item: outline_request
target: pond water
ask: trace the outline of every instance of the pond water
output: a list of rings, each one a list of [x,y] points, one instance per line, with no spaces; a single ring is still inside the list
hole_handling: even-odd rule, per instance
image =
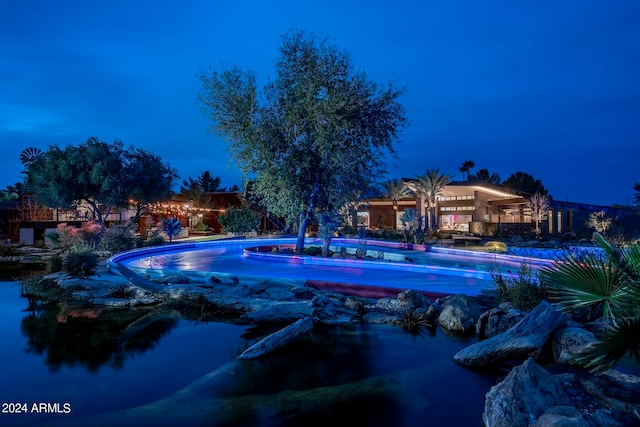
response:
[[[450,359],[459,350],[475,342],[475,338],[453,338],[436,329],[417,335],[406,334],[400,327],[368,325],[322,327],[260,360],[242,362],[228,375],[212,376],[199,387],[197,393],[174,395],[202,377],[225,366],[244,350],[271,331],[220,322],[203,323],[181,319],[169,312],[153,313],[148,310],[101,311],[95,308],[30,306],[22,296],[20,282],[0,282],[0,367],[0,401],[6,410],[26,403],[27,413],[15,414],[0,413],[0,426],[86,426],[114,425],[125,426],[158,425],[292,426],[347,423],[358,426],[481,426],[485,394],[503,373],[471,370],[457,365]],[[220,406],[235,414],[224,422],[206,409]],[[40,405],[60,413],[35,413],[33,404]],[[163,399],[162,404],[140,407]],[[122,410],[131,410],[120,418]]]

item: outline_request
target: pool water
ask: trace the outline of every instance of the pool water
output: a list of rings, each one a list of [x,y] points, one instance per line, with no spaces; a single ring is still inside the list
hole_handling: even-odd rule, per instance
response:
[[[376,246],[372,241],[366,246],[371,254],[378,251],[394,258],[410,258],[411,262],[382,261],[375,259],[363,263],[353,259],[330,259],[319,257],[306,257],[303,264],[294,256],[289,258],[268,253],[244,254],[243,249],[258,245],[294,244],[292,239],[250,239],[244,240],[204,242],[144,249],[116,255],[113,260],[126,266],[138,274],[147,275],[152,278],[164,275],[180,274],[199,276],[199,280],[204,280],[209,276],[244,276],[248,281],[252,278],[267,278],[293,281],[302,284],[308,279],[340,283],[378,285],[402,290],[411,289],[452,294],[479,295],[485,290],[493,289],[492,271],[515,273],[522,263],[531,260],[517,257],[477,252],[448,250],[440,252],[430,251],[410,251]],[[333,248],[341,246],[335,243]]]
[[[308,424],[345,424],[367,426],[481,426],[485,394],[503,373],[471,370],[452,363],[452,355],[474,342],[475,338],[451,338],[438,329],[411,336],[398,327],[380,325],[318,326],[313,332],[260,360],[244,361],[235,366],[232,374],[213,377],[192,393],[177,399],[175,393],[189,387],[193,382],[233,361],[237,355],[271,331],[221,322],[200,323],[177,318],[174,313],[139,310],[104,311],[94,308],[43,306],[28,310],[28,301],[22,296],[19,282],[0,282],[0,367],[0,402],[27,403],[29,410],[34,403],[68,404],[71,413],[35,414],[0,414],[0,426],[89,426],[108,425],[131,426],[148,425],[149,418],[161,413],[153,425],[294,426]],[[242,409],[223,423],[205,409],[218,407]],[[277,412],[274,408],[288,408],[296,411]],[[140,325],[135,334],[130,332],[135,325]],[[117,411],[130,410],[124,417]]]

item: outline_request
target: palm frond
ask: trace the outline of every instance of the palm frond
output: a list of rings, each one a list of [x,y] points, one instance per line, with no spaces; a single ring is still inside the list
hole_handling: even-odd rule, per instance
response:
[[[541,279],[549,288],[552,299],[559,303],[567,311],[571,311],[585,307],[590,307],[602,303],[603,307],[603,315],[607,321],[611,320],[615,321],[615,316],[618,311],[625,311],[632,301],[632,290],[628,285],[628,275],[620,269],[610,260],[604,260],[600,257],[592,253],[586,253],[579,260],[571,253],[557,259],[552,265],[541,269]]]
[[[640,316],[633,319],[622,319],[618,325],[610,326],[607,331],[603,339],[590,347],[588,352],[578,357],[578,362],[593,373],[600,374],[607,370],[612,368],[628,353],[630,357],[635,358],[640,364]]]

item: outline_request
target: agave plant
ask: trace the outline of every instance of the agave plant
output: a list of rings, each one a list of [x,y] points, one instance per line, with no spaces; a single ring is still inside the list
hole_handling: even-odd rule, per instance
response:
[[[170,244],[175,237],[179,234],[183,227],[182,223],[179,219],[174,217],[166,218],[162,223],[162,227],[168,236]]]
[[[563,310],[572,311],[586,307],[601,312],[605,326],[603,337],[589,352],[581,358],[587,368],[594,372],[601,373],[615,365],[627,352],[640,362],[640,308],[640,248],[637,244],[624,248],[612,244],[596,231],[592,238],[602,250],[603,256],[596,253],[586,253],[579,256],[569,253],[559,258],[550,265],[541,269],[540,278],[549,288],[552,300],[558,303]]]

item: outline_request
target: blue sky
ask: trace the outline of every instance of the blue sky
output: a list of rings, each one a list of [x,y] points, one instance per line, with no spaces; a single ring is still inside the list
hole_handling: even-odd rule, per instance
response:
[[[280,37],[292,29],[305,29],[328,37],[334,44],[351,52],[353,61],[379,83],[390,81],[407,89],[402,101],[410,121],[397,146],[397,159],[388,159],[388,177],[413,177],[435,167],[460,179],[459,167],[464,160],[474,160],[477,169],[486,168],[504,178],[520,170],[540,179],[555,199],[604,205],[633,203],[633,184],[640,181],[640,24],[640,1],[625,1],[402,1],[391,2],[377,1],[183,1],[3,0],[0,21],[0,189],[21,180],[20,152],[27,147],[46,149],[51,145],[80,144],[92,135],[110,143],[116,138],[159,155],[177,169],[182,179],[196,177],[206,169],[221,177],[223,187],[243,182],[227,153],[224,142],[211,135],[197,99],[200,84],[197,75],[201,69],[229,64],[256,72],[261,82],[273,77]]]

